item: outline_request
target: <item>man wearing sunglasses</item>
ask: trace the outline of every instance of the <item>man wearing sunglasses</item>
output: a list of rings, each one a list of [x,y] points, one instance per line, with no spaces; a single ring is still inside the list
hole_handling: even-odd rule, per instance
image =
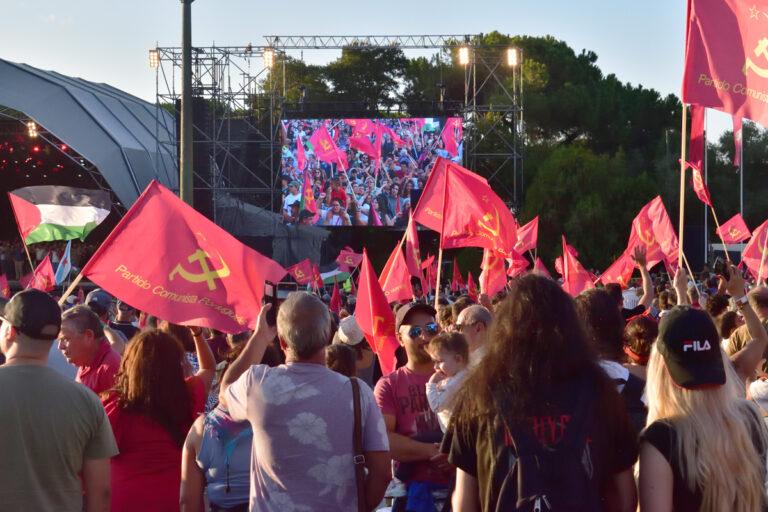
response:
[[[395,462],[394,477],[404,483],[409,494],[417,493],[421,490],[435,486],[447,486],[452,470],[446,459],[439,452],[439,443],[442,437],[437,417],[430,409],[426,395],[426,385],[434,371],[432,359],[426,350],[428,343],[439,332],[435,310],[427,304],[412,302],[401,307],[396,314],[396,335],[408,358],[406,365],[379,380],[375,388],[375,397],[383,415],[389,439],[391,455]],[[396,512],[404,511],[407,497],[395,499],[392,510]]]

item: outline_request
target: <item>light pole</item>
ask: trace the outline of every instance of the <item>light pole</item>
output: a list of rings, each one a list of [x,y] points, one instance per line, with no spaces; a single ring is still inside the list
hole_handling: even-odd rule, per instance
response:
[[[182,81],[180,133],[180,158],[179,167],[180,171],[179,184],[179,197],[188,204],[193,206],[193,144],[192,101],[191,36],[191,5],[194,0],[181,0],[182,6]]]

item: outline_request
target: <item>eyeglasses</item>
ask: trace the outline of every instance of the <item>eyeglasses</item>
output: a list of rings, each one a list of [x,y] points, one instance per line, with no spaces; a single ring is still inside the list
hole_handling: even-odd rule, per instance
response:
[[[421,336],[424,332],[428,335],[434,335],[438,333],[439,327],[437,323],[431,322],[422,327],[420,326],[413,326],[409,329],[408,333],[409,337],[414,338]]]
[[[458,324],[454,324],[454,327],[457,332],[463,332],[463,328],[471,327],[477,324],[479,322],[470,322],[472,323]]]

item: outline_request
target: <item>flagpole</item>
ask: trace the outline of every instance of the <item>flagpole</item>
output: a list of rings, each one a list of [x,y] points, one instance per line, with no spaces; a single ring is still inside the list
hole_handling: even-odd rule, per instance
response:
[[[679,226],[678,235],[679,239],[678,258],[678,265],[681,265],[684,258],[684,225],[685,221],[684,216],[685,209],[686,167],[686,146],[687,124],[687,107],[685,103],[682,103],[682,117],[681,140],[680,178],[679,205]]]
[[[71,295],[74,290],[79,284],[83,277],[82,270],[68,287],[61,297],[58,302],[59,306],[63,306],[67,298]]]
[[[704,176],[703,178],[705,187],[708,187],[708,163],[707,140],[707,110],[705,107],[703,112],[704,121],[703,144],[703,155],[704,159],[703,163],[704,171]],[[705,248],[704,258],[703,262],[707,264],[709,252],[709,242],[708,219],[707,205],[704,204],[704,242]]]
[[[713,206],[711,206],[710,209],[711,210],[718,234],[723,244],[726,258],[729,263],[731,262],[728,251],[727,246],[721,231],[721,227],[715,210]]]
[[[450,170],[450,166],[445,166],[445,171],[443,193],[442,212],[439,244],[438,265],[435,299],[435,310],[438,310],[440,292],[443,251],[443,241],[446,210],[446,204],[448,177]]]
[[[688,271],[691,279],[693,283],[694,287],[699,295],[701,298],[701,294],[698,285],[697,285],[695,277],[687,259],[687,258],[683,252],[683,260]]]

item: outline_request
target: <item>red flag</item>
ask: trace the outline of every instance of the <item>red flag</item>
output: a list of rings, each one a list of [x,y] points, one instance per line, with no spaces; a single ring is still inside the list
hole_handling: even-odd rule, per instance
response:
[[[208,327],[227,332],[240,332],[245,328],[255,328],[265,281],[277,282],[287,273],[280,265],[242,244],[231,235],[200,214],[157,182],[153,180],[83,268],[82,274],[118,298],[143,311],[177,324]],[[151,241],[152,257],[136,248]]]
[[[692,167],[692,178],[693,188],[698,198],[705,204],[710,207],[712,207],[712,203],[710,193],[706,184],[704,181],[702,173],[698,168]]]
[[[286,270],[296,282],[297,284],[304,285],[308,284],[312,281],[313,275],[313,266],[311,261],[307,258],[296,264],[286,269]]]
[[[718,233],[726,244],[733,244],[740,243],[750,238],[750,232],[741,214],[736,214],[730,219],[723,223],[718,231]]]
[[[554,263],[555,271],[562,276],[564,274],[563,263],[563,256],[559,256],[555,259]]]
[[[0,274],[0,297],[8,299],[11,297],[9,283],[6,276],[4,274]]]
[[[691,130],[689,148],[688,162],[691,167],[700,171],[703,169],[703,165],[705,144],[704,130],[705,126],[705,107],[698,105],[690,105],[691,119]]]
[[[405,249],[405,257],[408,268],[411,275],[420,279],[423,291],[427,289],[427,284],[421,269],[421,260],[418,234],[416,224],[412,216],[410,216],[406,230]]]
[[[341,250],[335,262],[339,264],[347,267],[353,269],[360,265],[363,258],[362,254],[358,254],[354,252],[351,248],[347,247]]]
[[[376,227],[380,227],[384,225],[383,224],[378,214],[375,202],[374,200],[371,205],[370,214],[371,212],[371,217],[370,217],[372,225]]]
[[[734,142],[735,150],[734,154],[733,163],[734,167],[741,167],[741,161],[743,137],[743,121],[741,117],[736,116],[732,116],[733,130]]]
[[[536,258],[533,267],[532,272],[548,278],[552,279],[552,276],[543,263],[540,258]]]
[[[381,125],[381,131],[389,136],[392,140],[395,145],[400,146],[405,146],[406,142],[397,135],[390,127]]]
[[[431,266],[435,259],[435,255],[428,255],[428,257],[421,263],[420,267],[423,271],[423,269],[427,269]]]
[[[537,245],[538,232],[539,216],[536,217],[523,226],[517,229],[517,242],[515,246],[515,250],[520,253],[534,250]]]
[[[618,283],[623,289],[627,287],[635,268],[635,262],[632,260],[630,251],[625,251],[609,268],[604,271],[599,280],[604,284],[613,283]]]
[[[23,289],[32,288],[47,292],[53,290],[56,284],[55,275],[50,258],[50,252],[45,257],[35,269],[34,271],[20,278],[19,281]]]
[[[462,136],[462,129],[461,118],[448,118],[441,134],[441,137],[444,143],[444,149],[448,152],[451,157],[456,157],[458,154],[458,141]],[[459,133],[457,138],[457,129]]]
[[[395,319],[386,297],[380,286],[364,248],[362,267],[361,265],[357,302],[355,312],[355,317],[373,351],[377,354],[383,375],[389,375],[396,367],[395,352],[399,345],[395,331]]]
[[[529,261],[522,255],[518,253],[515,253],[512,258],[508,259],[509,265],[510,263],[507,273],[510,277],[515,277],[523,273],[530,265]]]
[[[345,119],[344,122],[349,125],[353,127],[353,136],[366,136],[374,133],[374,124],[372,120],[368,119]]]
[[[477,301],[478,297],[478,289],[475,283],[471,272],[468,272],[467,280],[468,294],[473,301]]]
[[[340,312],[342,305],[342,301],[338,284],[335,276],[334,278],[334,285],[329,306],[330,311],[338,314]]]
[[[331,163],[338,163],[344,169],[349,168],[346,155],[343,151],[339,149],[325,126],[320,126],[313,134],[309,140],[312,145],[316,156],[319,160]]]
[[[318,264],[313,264],[312,269],[312,282],[311,286],[319,290],[323,288],[324,284],[321,273],[320,273]]]
[[[754,277],[756,275],[756,283],[768,275],[768,245],[768,219],[752,232],[752,237],[744,249],[742,256],[742,260]]]
[[[576,296],[585,290],[594,288],[594,284],[590,275],[579,262],[567,244],[564,236],[562,237],[563,257],[563,289],[572,296]]]
[[[318,214],[318,210],[310,178],[310,172],[306,171],[303,177],[302,195],[301,204],[301,209],[305,209],[310,212],[315,214],[315,221]]]
[[[637,245],[642,245],[646,248],[647,268],[649,269],[661,261],[666,260],[676,268],[679,242],[673,226],[660,196],[657,196],[642,208],[633,221],[627,250],[632,251]]]
[[[443,249],[466,247],[481,247],[491,249],[509,256],[517,242],[516,223],[514,217],[504,203],[483,178],[446,159],[438,158],[433,168],[413,216],[416,221],[442,234],[441,241]]]
[[[307,162],[304,148],[303,143],[301,136],[301,130],[296,135],[296,143],[297,165],[298,169],[302,170],[306,169]]]
[[[401,249],[400,244],[397,244],[394,249],[385,265],[379,278],[379,283],[389,303],[412,300],[414,293],[411,285],[409,270]]]
[[[458,265],[456,257],[454,257],[453,262],[453,271],[451,285],[451,291],[457,292],[464,288],[465,284],[462,277],[460,269]]]
[[[683,103],[697,104],[757,121],[768,126],[768,105],[765,92],[768,88],[768,40],[765,33],[768,28],[768,2],[761,0],[746,2],[742,0],[689,0],[686,38],[685,67],[682,90]]]
[[[479,277],[480,288],[481,292],[491,297],[506,287],[507,279],[503,256],[488,249],[484,249],[483,258],[481,266],[482,271]]]
[[[359,151],[369,156],[373,159],[378,158],[379,154],[368,136],[364,135],[357,135],[349,138],[349,143],[350,147]]]

